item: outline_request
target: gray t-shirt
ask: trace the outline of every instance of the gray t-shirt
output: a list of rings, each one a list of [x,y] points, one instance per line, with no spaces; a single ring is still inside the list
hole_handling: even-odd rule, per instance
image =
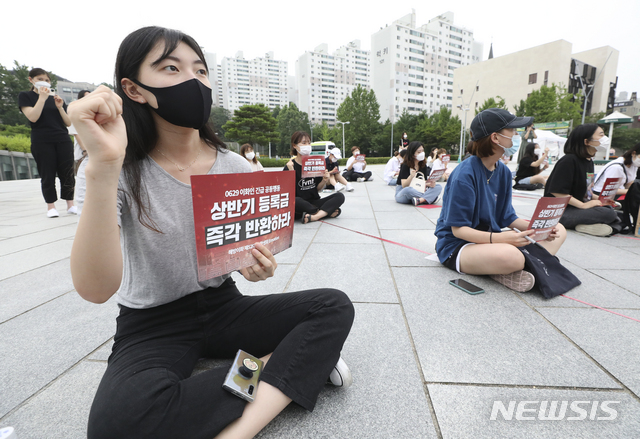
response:
[[[122,174],[120,178],[117,205],[123,255],[123,279],[116,298],[118,303],[131,308],[149,308],[174,301],[191,293],[210,287],[219,287],[230,275],[213,278],[202,282],[198,282],[196,249],[191,186],[175,179],[153,160],[148,156],[142,162],[141,177],[148,199],[149,215],[163,233],[158,233],[149,229],[141,224],[138,219],[138,210],[127,195],[128,189]],[[251,172],[251,168],[246,159],[233,152],[218,152],[217,159],[207,174],[219,174]]]

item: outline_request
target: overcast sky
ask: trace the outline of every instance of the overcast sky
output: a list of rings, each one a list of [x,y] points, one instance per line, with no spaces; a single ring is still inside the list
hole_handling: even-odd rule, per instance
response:
[[[492,41],[495,57],[561,39],[573,43],[573,53],[608,45],[620,51],[618,67],[618,91],[640,91],[640,51],[638,41],[634,38],[640,16],[640,0],[526,1],[454,0],[441,7],[436,2],[397,0],[368,2],[343,0],[305,1],[224,1],[216,0],[155,2],[130,0],[91,1],[67,0],[56,2],[37,0],[23,3],[13,0],[8,0],[2,4],[2,24],[0,28],[0,64],[10,68],[15,60],[30,67],[41,67],[72,81],[93,83],[112,82],[115,57],[120,43],[127,34],[143,26],[156,25],[178,29],[192,35],[206,51],[216,53],[219,64],[222,57],[232,57],[240,50],[248,60],[273,50],[275,59],[289,61],[289,75],[295,75],[295,61],[300,55],[322,43],[328,43],[330,52],[355,39],[360,39],[363,49],[370,50],[372,33],[415,9],[417,26],[448,10],[454,12],[454,24],[473,30],[476,41],[484,43],[484,60]]]

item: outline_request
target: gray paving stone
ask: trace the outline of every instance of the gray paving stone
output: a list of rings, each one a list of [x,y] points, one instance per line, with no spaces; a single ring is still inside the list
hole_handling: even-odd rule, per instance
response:
[[[29,248],[36,247],[48,243],[54,242],[62,239],[73,238],[75,235],[77,223],[71,224],[56,228],[19,236],[3,240],[2,245],[0,245],[0,256],[6,255],[19,252]]]
[[[444,267],[428,268],[394,268],[393,272],[427,382],[440,382],[537,385],[554,386],[615,388],[620,387],[578,349],[526,304],[514,293],[487,277],[461,276],[486,290],[484,294],[470,295],[449,285],[448,280],[460,277]]]
[[[406,212],[376,212],[375,216],[379,229],[393,229],[408,230],[435,230],[435,226],[426,218],[417,211],[418,209],[412,206],[406,205]]]
[[[622,269],[600,270],[589,270],[593,273],[602,278],[602,279],[615,284],[640,296],[640,267],[635,267],[635,269],[626,268]],[[638,304],[637,308],[640,308],[640,304]]]
[[[314,411],[309,413],[297,406],[289,407],[256,437],[261,438],[430,438],[436,437],[422,383],[399,307],[394,305],[355,304],[356,312],[354,325],[343,349],[343,357],[351,369],[355,383],[348,389],[334,388],[328,385],[321,394]]]
[[[436,413],[443,438],[451,439],[464,438],[492,439],[497,438],[550,438],[612,439],[637,437],[640,426],[640,403],[626,392],[614,391],[592,391],[545,389],[461,386],[430,384],[428,388]],[[563,401],[566,401],[566,410],[560,420],[539,420],[541,408],[545,408],[542,412],[542,418],[548,417],[555,401],[554,415],[561,418]],[[491,420],[495,401],[503,404],[507,409],[505,418],[501,412],[496,410],[494,420]],[[523,411],[517,417],[517,406],[524,401],[531,401],[521,407],[532,411]],[[603,401],[613,401],[606,405],[607,410],[602,409]],[[513,411],[509,411],[509,403],[516,405]],[[522,417],[534,419],[522,421]],[[611,420],[597,419],[615,417]],[[575,412],[571,407],[572,403],[576,408]],[[593,420],[591,413],[594,407]]]
[[[427,208],[415,207],[416,211],[418,212],[426,218],[430,220],[433,225],[430,230],[435,230],[435,228],[437,221],[440,216],[442,210],[441,207],[441,201],[438,207],[432,208]]]
[[[582,284],[567,292],[567,296],[592,304],[609,308],[640,308],[640,296],[611,283],[612,270],[605,270],[602,276],[594,274],[593,270],[586,270],[561,258],[562,264],[581,280]],[[541,294],[521,293],[522,299],[533,306],[540,307],[576,307],[581,308],[589,306],[561,296],[546,300]],[[624,273],[623,279],[627,277],[630,282],[635,272]],[[640,279],[640,271],[635,271],[636,281],[633,285],[638,289],[637,279]],[[613,272],[623,272],[620,270],[613,270]]]
[[[434,254],[435,248],[436,238],[432,230],[381,230],[382,238],[402,244]],[[428,255],[424,253],[394,244],[383,242],[384,246],[391,266],[440,266],[439,262],[432,261],[425,259]]]
[[[341,244],[335,249],[345,250],[351,247],[351,245],[346,247],[342,244],[370,244],[381,243],[377,239],[362,235],[359,232],[379,237],[379,233],[377,225],[374,219],[348,219],[339,218],[322,225],[315,238],[313,243],[328,243]]]
[[[622,242],[617,238],[597,237],[583,234],[570,230],[568,233],[567,239],[560,250],[558,256],[586,269],[616,269],[628,267],[640,267],[640,256],[622,247],[615,247],[616,243]],[[565,245],[568,241],[572,245]]]
[[[372,208],[374,212],[390,212],[403,213],[407,211],[407,206],[403,204],[398,203],[391,197],[390,199],[386,199],[378,200],[375,199],[370,201]]]
[[[640,342],[640,323],[602,310],[590,308],[588,309],[541,309],[540,313],[550,320],[556,327],[576,343],[596,361],[600,364],[633,392],[640,397]],[[624,310],[616,309],[615,312],[640,320],[640,310]]]
[[[2,324],[0,328],[0,371],[0,386],[2,393],[0,400],[0,418],[56,378],[114,335],[117,307],[113,298],[105,304],[97,305],[86,302],[73,291]]]
[[[3,419],[2,424],[13,426],[19,439],[62,438],[69,439],[81,439],[86,438],[86,430],[90,408],[98,386],[107,365],[103,362],[83,361],[76,366],[56,379],[47,387],[10,415]]]
[[[72,241],[68,240],[61,240],[31,248],[25,250],[0,257],[0,280],[6,279],[35,269],[41,266],[50,264],[65,259],[69,257],[72,245]]]
[[[73,291],[73,287],[68,258],[46,265],[16,276],[0,281],[0,323],[39,306],[61,295]]]
[[[113,338],[111,338],[92,353],[86,357],[88,360],[101,361],[107,361],[112,351],[113,346],[114,342]]]
[[[335,248],[335,244],[312,244],[304,260],[295,274],[286,292],[318,288],[336,288],[343,291],[355,302],[374,302],[397,303],[397,297],[382,245],[378,241],[371,244],[350,244],[347,252],[341,252],[332,259],[331,251]],[[353,259],[354,255],[359,257]]]
[[[341,207],[342,212],[339,219],[352,219],[371,218],[373,214],[370,203],[367,197],[351,197],[346,199],[344,204]]]
[[[318,227],[307,228],[307,225],[300,225],[300,228],[296,224],[294,230],[292,246],[288,249],[274,256],[278,264],[298,264],[303,257],[312,240],[318,231]]]
[[[624,235],[618,234],[610,237],[609,239],[612,245],[616,247],[622,247],[626,249],[631,250],[640,248],[640,238],[633,235]]]

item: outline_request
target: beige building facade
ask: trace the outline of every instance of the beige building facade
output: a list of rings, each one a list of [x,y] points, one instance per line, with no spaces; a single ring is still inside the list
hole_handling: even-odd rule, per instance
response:
[[[544,85],[550,86],[554,84],[566,87],[577,96],[582,84],[593,88],[588,105],[587,114],[606,111],[612,84],[615,88],[619,51],[608,46],[573,54],[571,42],[559,40],[456,69],[453,77],[454,103],[453,114],[464,120],[464,109],[468,108],[466,118],[466,128],[469,127],[477,109],[489,98],[503,98],[509,111],[515,112],[514,106],[519,105],[521,100],[525,100],[530,93]]]

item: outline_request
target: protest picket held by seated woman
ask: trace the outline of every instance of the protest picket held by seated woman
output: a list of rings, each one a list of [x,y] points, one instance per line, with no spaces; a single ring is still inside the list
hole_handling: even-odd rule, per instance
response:
[[[311,148],[310,137],[308,133],[301,131],[293,132],[291,139],[291,152],[292,158],[285,166],[283,170],[293,170],[296,174],[296,188],[295,215],[296,219],[301,219],[303,224],[319,220],[326,217],[334,218],[340,215],[341,211],[340,206],[344,203],[345,199],[344,194],[337,192],[328,196],[321,198],[318,191],[322,191],[330,179],[329,171],[325,170],[324,177],[316,177],[302,178],[302,156],[308,156],[311,152]]]
[[[437,223],[435,234],[438,239],[436,245],[437,254],[441,263],[451,269],[465,274],[487,275],[511,289],[522,292],[530,290],[535,284],[535,277],[525,269],[525,258],[519,248],[531,244],[527,238],[533,231],[527,230],[529,222],[518,217],[512,205],[511,172],[500,160],[505,150],[511,147],[516,128],[531,125],[533,118],[519,118],[502,109],[492,108],[479,113],[471,123],[472,143],[469,148],[470,156],[454,169],[445,188],[440,216]],[[561,225],[557,225],[547,240],[539,243],[552,255],[556,253],[566,238],[566,231]],[[521,231],[501,231],[507,227]]]

